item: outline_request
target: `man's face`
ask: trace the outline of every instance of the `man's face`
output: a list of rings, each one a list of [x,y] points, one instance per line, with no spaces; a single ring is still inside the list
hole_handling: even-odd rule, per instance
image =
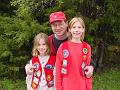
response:
[[[55,21],[51,23],[51,26],[54,34],[56,34],[59,38],[59,36],[63,36],[67,31],[67,26],[68,26],[66,22],[64,21]]]

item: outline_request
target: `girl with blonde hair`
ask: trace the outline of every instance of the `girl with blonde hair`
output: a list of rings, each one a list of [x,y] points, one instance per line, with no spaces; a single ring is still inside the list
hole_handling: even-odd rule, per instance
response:
[[[33,57],[32,58],[30,61],[30,64],[33,65],[34,68],[32,68],[33,72],[32,74],[27,74],[26,81],[27,86],[27,90],[52,90],[56,89],[54,87],[54,77],[53,72],[55,64],[56,59],[55,56],[56,55],[51,54],[50,43],[48,37],[45,33],[39,33],[39,34],[35,36],[34,41],[32,52]]]
[[[58,50],[56,58],[56,65],[55,78],[55,82],[56,90],[92,90],[92,79],[91,75],[86,74],[88,71],[85,67],[90,65],[91,55],[91,48],[89,44],[83,41],[84,39],[85,29],[85,25],[83,19],[79,17],[74,17],[69,23],[68,29],[69,31],[69,36],[68,38],[69,40],[61,44]]]

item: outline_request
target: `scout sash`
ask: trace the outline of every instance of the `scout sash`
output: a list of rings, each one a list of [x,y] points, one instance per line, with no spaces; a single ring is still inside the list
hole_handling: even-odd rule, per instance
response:
[[[52,87],[54,84],[53,80],[54,82],[53,78],[54,80],[53,71],[56,59],[55,55],[50,55],[50,57],[46,65],[45,64],[44,72],[45,70],[45,75],[48,87]],[[37,67],[34,69],[34,73],[33,74],[31,87],[36,90],[38,87],[42,73],[42,68],[40,63],[38,57],[33,57],[32,60],[32,64]]]
[[[34,73],[33,74],[31,86],[33,89],[37,89],[40,81],[40,78],[42,74],[42,70],[41,65],[39,61],[38,57],[33,57],[32,60],[32,64],[37,68],[34,69]]]
[[[81,66],[82,70],[82,74],[84,75],[84,69],[87,64],[88,52],[87,43],[83,42],[82,49],[82,62]]]
[[[63,53],[63,59],[62,63],[61,74],[62,76],[66,76],[68,73],[68,69],[69,71],[68,66],[69,68],[69,64],[68,60],[71,60],[68,46],[68,42],[67,42],[63,44],[62,55]]]
[[[71,60],[70,54],[68,46],[68,43],[64,43],[63,46],[63,51],[62,49],[63,53],[62,51],[63,55],[63,58],[61,72],[62,76],[66,76],[67,75],[69,71],[68,72],[69,68],[68,70],[69,64],[69,60]],[[83,42],[82,45],[82,52],[81,59],[82,57],[82,62],[80,70],[80,74],[81,72],[83,76],[84,74],[84,70],[83,70],[87,64],[88,51],[87,47],[87,43]]]
[[[53,72],[55,64],[56,58],[56,56],[52,54],[51,54],[49,59],[47,63],[48,64],[46,64],[44,69],[47,83],[48,87],[50,87],[54,86],[54,79]]]

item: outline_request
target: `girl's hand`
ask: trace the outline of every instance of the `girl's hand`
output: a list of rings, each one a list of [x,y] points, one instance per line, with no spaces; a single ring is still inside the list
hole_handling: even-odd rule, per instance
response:
[[[90,78],[93,74],[93,70],[94,70],[93,66],[86,66],[84,69],[85,72],[84,72],[87,78]]]
[[[29,64],[26,64],[25,68],[26,74],[31,75],[32,75],[34,70],[36,67]]]

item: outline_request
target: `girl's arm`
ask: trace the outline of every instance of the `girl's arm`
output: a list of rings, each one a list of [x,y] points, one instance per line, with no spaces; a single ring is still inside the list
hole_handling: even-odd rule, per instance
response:
[[[92,90],[92,76],[88,76],[90,77],[86,76],[86,85],[87,89],[85,90]],[[88,52],[87,65],[90,66],[91,56],[91,49],[90,45],[86,45],[88,46],[88,51],[90,52]]]

